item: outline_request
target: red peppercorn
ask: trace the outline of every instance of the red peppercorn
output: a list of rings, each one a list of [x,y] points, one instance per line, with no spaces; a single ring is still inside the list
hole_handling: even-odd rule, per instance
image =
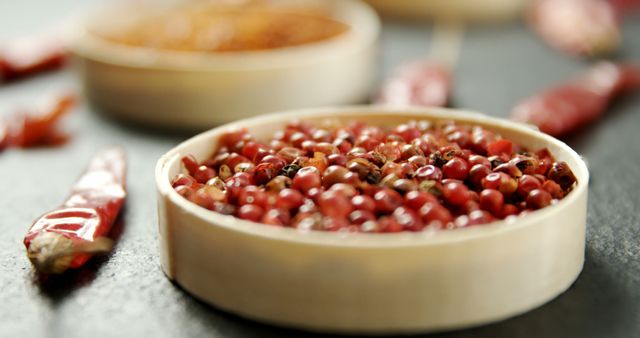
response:
[[[433,195],[427,192],[421,191],[411,191],[406,194],[404,198],[404,204],[408,207],[414,210],[419,210],[424,204],[429,203],[436,203],[438,202],[437,198]]]
[[[501,218],[505,218],[512,215],[517,215],[519,211],[518,207],[512,204],[504,204],[503,208],[499,215],[500,215]]]
[[[372,221],[376,221],[376,217],[374,213],[370,211],[364,210],[355,210],[349,214],[349,220],[354,224],[360,225],[366,222]]]
[[[289,212],[285,210],[281,209],[269,209],[263,216],[261,220],[262,223],[270,225],[285,226],[290,224],[291,218]]]
[[[548,178],[554,181],[560,185],[562,189],[566,191],[570,189],[576,181],[576,178],[566,162],[554,162],[548,172]]]
[[[350,173],[348,169],[342,166],[332,165],[327,168],[324,172],[322,176],[322,183],[325,188],[332,186],[333,184],[345,182],[347,174]]]
[[[375,212],[376,205],[374,200],[372,197],[365,195],[359,195],[352,197],[351,202],[351,203],[354,209],[363,210],[373,212]]]
[[[326,231],[339,231],[348,227],[349,226],[349,222],[346,218],[334,217],[324,217],[321,221],[321,227]]]
[[[416,127],[408,125],[409,124],[400,124],[394,129],[393,133],[400,136],[404,141],[404,142],[409,143],[413,140],[420,137],[420,132]]]
[[[299,208],[303,203],[304,197],[299,191],[292,189],[285,188],[279,191],[278,196],[276,200],[275,206],[281,209],[290,210]]]
[[[198,183],[205,183],[216,176],[216,172],[212,169],[208,167],[204,166],[200,166],[195,172],[193,176]]]
[[[420,231],[424,228],[422,221],[420,217],[414,210],[408,208],[402,207],[398,207],[393,213],[393,217],[397,223],[401,226],[403,230],[416,231]]]
[[[271,163],[260,163],[255,167],[254,174],[254,181],[259,185],[266,184],[277,175],[278,171],[275,166]]]
[[[517,179],[517,178],[521,177],[523,173],[521,172],[515,164],[511,162],[507,162],[499,165],[492,170],[495,172],[501,172],[505,173],[510,176]]]
[[[287,163],[283,158],[276,155],[268,155],[264,157],[263,157],[261,161],[261,165],[263,163],[268,163],[272,164],[274,169],[276,172],[280,172],[284,167]]]
[[[463,159],[459,157],[455,157],[449,161],[442,167],[443,174],[445,178],[449,178],[461,180],[465,180],[468,176],[469,172],[469,166],[467,162]]]
[[[444,185],[442,191],[442,195],[445,201],[451,205],[460,206],[465,204],[469,199],[469,191],[467,187],[462,183],[455,182],[451,182]]]
[[[469,214],[474,211],[478,210],[482,210],[481,209],[479,202],[472,200],[468,200],[470,201],[465,202],[461,209],[460,207],[459,210],[463,213]]]
[[[254,204],[245,204],[239,208],[237,212],[237,216],[242,219],[251,221],[255,222],[259,222],[264,215],[264,211],[261,207]]]
[[[535,177],[531,175],[524,175],[519,178],[517,192],[521,197],[526,198],[532,190],[541,188],[541,184],[539,180]]]
[[[259,149],[264,146],[258,143],[253,141],[248,141],[250,142],[245,143],[241,151],[241,155],[249,159],[254,159]]]
[[[487,147],[487,152],[489,156],[500,155],[505,155],[510,156],[513,152],[513,144],[511,141],[504,139],[500,139],[495,141],[488,144]]]
[[[540,189],[533,189],[529,194],[526,199],[526,204],[528,208],[533,209],[540,209],[545,207],[551,204],[552,197],[547,191]]]
[[[390,189],[386,188],[379,191],[374,195],[374,199],[377,211],[384,213],[391,213],[397,208],[402,205],[403,199],[401,195],[397,192]]]
[[[495,215],[499,215],[502,210],[504,203],[504,196],[499,191],[492,189],[485,189],[480,193],[479,198],[480,207],[484,210],[488,211]]]
[[[195,193],[190,196],[190,200],[194,203],[204,208],[211,209],[213,208],[215,200],[207,193],[203,190],[197,190]]]
[[[431,180],[438,181],[442,179],[443,175],[443,173],[441,169],[433,165],[426,165],[416,170],[416,174],[415,175],[418,180]]]
[[[364,148],[367,152],[372,150],[381,143],[380,141],[372,137],[367,135],[363,135],[363,136],[358,137],[356,141],[355,146]]]
[[[230,148],[234,147],[238,142],[242,141],[245,136],[248,132],[245,128],[239,128],[237,129],[232,129],[227,131],[221,135],[219,142],[224,146]]]
[[[337,147],[338,151],[343,154],[348,153],[353,147],[352,143],[344,139],[336,139],[333,143],[334,146]]]
[[[495,220],[495,218],[489,213],[485,211],[481,210],[477,210],[470,212],[468,216],[469,220],[469,225],[477,225],[489,223]]]
[[[470,182],[474,187],[479,188],[482,186],[482,181],[487,175],[491,174],[491,169],[483,164],[476,164],[472,166],[469,172],[469,176],[468,178]]]
[[[345,183],[338,183],[333,185],[328,189],[331,191],[335,191],[340,193],[350,199],[358,194],[359,194],[359,192],[353,185]]]
[[[191,197],[195,192],[196,190],[190,186],[184,185],[180,185],[173,188],[175,189],[175,190],[178,194],[187,199],[191,199]]]
[[[394,217],[386,216],[382,216],[384,217],[379,218],[378,222],[380,229],[381,232],[390,233],[400,232],[404,230],[402,226],[396,221]]]
[[[332,154],[327,156],[327,160],[329,165],[336,165],[345,167],[347,163],[347,159],[345,155],[341,154]]]
[[[564,196],[564,192],[559,184],[554,181],[550,180],[546,180],[542,185],[542,189],[543,189],[551,194],[552,198],[557,199],[562,199]]]
[[[428,226],[432,226],[436,228],[443,228],[454,219],[450,211],[446,208],[439,204],[433,203],[427,203],[420,208],[419,213],[422,218],[423,223]]]
[[[298,148],[302,148],[303,141],[304,142],[308,140],[308,136],[303,133],[299,132],[294,132],[291,136],[289,140],[294,147]]]
[[[255,186],[248,186],[239,190],[237,202],[240,205],[250,204],[254,204],[263,207],[267,206],[267,194],[259,188]]]
[[[320,174],[318,169],[314,167],[305,167],[298,170],[292,181],[292,187],[301,191],[305,193],[313,188],[317,188],[321,186],[321,179]]]
[[[497,190],[506,195],[510,195],[517,190],[518,185],[517,181],[507,174],[502,172],[493,172],[485,177],[482,181],[482,187],[485,189],[493,189]]]
[[[352,210],[351,204],[348,198],[344,194],[334,191],[329,190],[322,193],[319,198],[317,202],[323,214],[331,217],[346,218]]]
[[[190,176],[189,176],[182,174],[178,174],[172,181],[172,187],[175,188],[181,186],[186,186],[191,187],[195,182],[195,180]]]
[[[185,156],[182,159],[182,163],[183,165],[190,175],[194,175],[200,166],[197,161],[193,155],[190,154]]]
[[[428,161],[427,161],[426,157],[425,157],[421,155],[415,155],[408,158],[407,162],[411,164],[416,170],[416,176],[417,174],[417,169],[427,165]]]
[[[476,165],[481,165],[486,167],[490,169],[491,165],[490,161],[484,156],[480,155],[473,154],[475,155],[470,155],[469,158],[468,162],[470,167],[472,167]]]

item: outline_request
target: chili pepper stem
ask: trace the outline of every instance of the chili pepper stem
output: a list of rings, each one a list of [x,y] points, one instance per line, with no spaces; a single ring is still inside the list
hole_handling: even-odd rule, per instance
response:
[[[27,252],[28,257],[37,270],[42,273],[51,274],[60,274],[68,269],[76,254],[85,253],[102,253],[110,251],[113,246],[113,241],[105,237],[100,237],[91,242],[83,242],[74,244],[72,240],[60,234],[52,232],[42,232],[32,240]]]

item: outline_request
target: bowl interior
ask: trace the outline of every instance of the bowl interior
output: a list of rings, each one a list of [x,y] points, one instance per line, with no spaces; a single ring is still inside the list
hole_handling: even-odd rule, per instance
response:
[[[529,126],[477,113],[457,110],[434,108],[394,108],[370,106],[315,109],[267,115],[239,121],[207,131],[188,140],[179,145],[160,159],[156,171],[157,184],[160,192],[189,212],[195,213],[213,225],[228,227],[260,236],[265,236],[275,239],[303,241],[318,244],[341,245],[381,245],[388,246],[433,243],[446,243],[450,241],[466,240],[489,235],[534,223],[542,217],[552,217],[579,195],[586,192],[588,183],[588,170],[582,158],[564,143]],[[567,196],[558,203],[533,212],[523,217],[495,222],[481,226],[453,230],[416,233],[376,234],[338,234],[315,231],[304,233],[288,228],[270,227],[219,214],[197,206],[178,195],[171,187],[170,179],[182,171],[180,158],[187,154],[192,154],[200,161],[210,157],[216,149],[219,137],[226,131],[236,128],[246,128],[259,139],[266,140],[287,123],[297,118],[315,124],[342,124],[354,121],[364,121],[369,124],[383,126],[391,126],[412,120],[444,121],[452,120],[465,124],[479,125],[514,141],[531,150],[536,150],[547,147],[557,160],[566,161],[572,169],[577,178],[577,185]],[[392,235],[397,241],[388,241]]]

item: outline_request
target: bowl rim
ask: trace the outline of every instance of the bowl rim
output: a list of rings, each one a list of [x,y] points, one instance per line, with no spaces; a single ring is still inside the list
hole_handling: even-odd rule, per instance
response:
[[[381,29],[380,19],[374,9],[362,0],[325,0],[322,4],[335,13],[329,17],[349,25],[349,30],[330,38],[294,46],[290,46],[264,50],[235,51],[227,52],[206,52],[165,50],[119,44],[97,36],[88,31],[92,21],[108,19],[109,15],[104,13],[128,6],[110,6],[78,13],[72,23],[67,26],[66,38],[72,52],[79,57],[109,64],[146,69],[185,71],[244,70],[248,71],[265,69],[301,67],[329,61],[376,43],[379,38]]]
[[[513,231],[536,224],[552,217],[578,201],[582,195],[588,193],[589,172],[586,164],[580,155],[563,142],[528,125],[467,110],[427,107],[395,107],[371,105],[372,106],[348,106],[301,109],[264,115],[240,120],[211,129],[188,139],[175,146],[158,160],[155,170],[158,198],[166,198],[169,202],[199,218],[213,227],[217,227],[244,235],[261,237],[265,240],[285,241],[308,245],[356,248],[389,248],[431,245],[443,245],[476,240]],[[168,164],[181,156],[177,150],[190,144],[205,142],[227,130],[248,125],[258,125],[262,123],[279,122],[296,119],[343,116],[354,117],[372,115],[385,115],[394,114],[422,116],[426,119],[430,117],[455,120],[462,120],[466,123],[479,123],[485,126],[510,129],[539,139],[562,150],[577,163],[577,167],[572,167],[578,183],[568,195],[557,203],[535,211],[523,216],[492,222],[484,225],[450,230],[440,230],[419,232],[408,232],[377,234],[359,233],[341,233],[318,231],[302,231],[292,228],[270,226],[225,215],[200,207],[183,198],[171,187]]]

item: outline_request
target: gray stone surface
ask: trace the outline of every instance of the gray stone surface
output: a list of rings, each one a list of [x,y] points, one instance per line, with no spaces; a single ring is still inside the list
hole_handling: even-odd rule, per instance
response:
[[[0,159],[0,337],[236,337],[255,336],[274,337],[315,335],[258,324],[224,313],[196,300],[168,281],[159,268],[153,168],[156,158],[188,135],[167,135],[126,127],[103,117],[84,104],[71,115],[67,127],[75,133],[72,142],[63,148],[3,152]],[[574,285],[564,294],[538,309],[502,322],[473,329],[442,334],[436,337],[640,337],[640,219],[637,212],[640,170],[640,95],[619,101],[602,121],[574,136],[567,142],[588,159],[591,172],[586,258],[584,270]],[[22,238],[31,221],[63,200],[70,185],[93,153],[103,144],[124,144],[130,157],[129,197],[121,224],[117,229],[119,239],[113,254],[93,261],[88,267],[63,277],[40,281],[34,274],[24,252]],[[456,77],[455,105],[504,117],[515,101],[549,84],[562,79],[587,66],[587,62],[570,59],[548,49],[518,23],[504,27],[480,28],[468,33]],[[51,1],[0,1],[0,38],[31,31],[61,19],[83,2],[79,0]],[[386,26],[383,36],[382,75],[399,62],[427,53],[429,37],[429,26],[394,24]],[[49,90],[76,86],[72,74],[62,72],[6,86],[0,88],[0,110],[4,113],[21,103],[26,105]],[[624,27],[627,39],[621,58],[640,60],[640,20],[637,16],[627,20]]]

